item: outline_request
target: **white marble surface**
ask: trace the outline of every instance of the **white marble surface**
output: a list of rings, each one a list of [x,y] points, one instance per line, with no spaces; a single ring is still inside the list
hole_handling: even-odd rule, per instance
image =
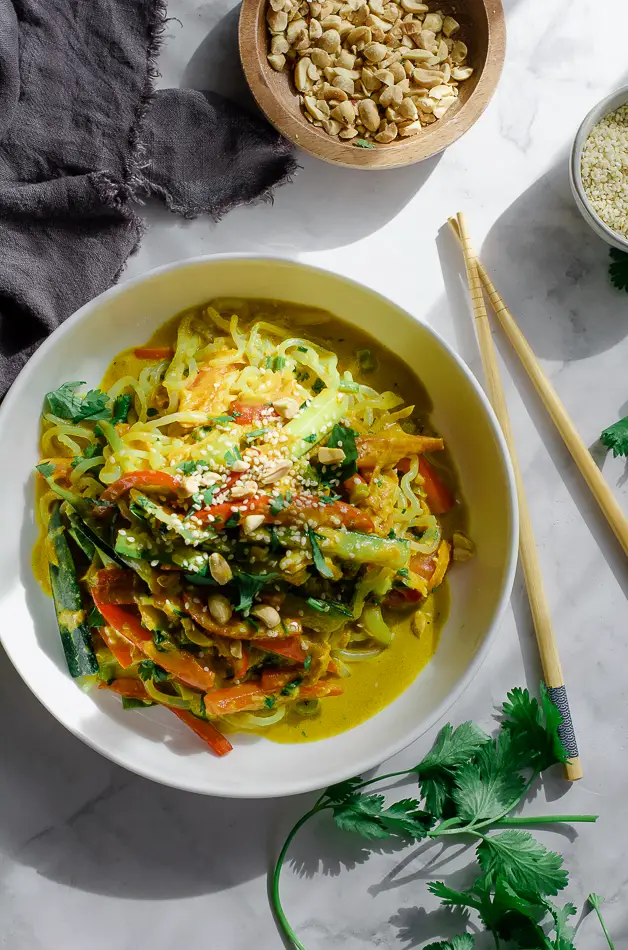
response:
[[[333,168],[302,155],[299,176],[277,193],[274,204],[236,210],[217,225],[206,219],[188,223],[149,208],[150,231],[127,272],[132,276],[158,264],[212,251],[269,251],[327,266],[382,290],[441,332],[477,372],[479,360],[459,277],[459,256],[441,226],[451,212],[466,209],[477,245],[587,443],[628,408],[628,297],[613,290],[606,277],[607,250],[580,219],[569,194],[566,161],[569,145],[581,118],[596,101],[628,80],[621,62],[628,22],[625,0],[607,0],[600,23],[592,0],[506,0],[509,37],[505,71],[495,99],[477,125],[443,156],[412,168],[367,175]],[[33,698],[5,659],[0,662],[0,946],[13,950],[124,950],[178,946],[270,950],[281,945],[267,905],[265,870],[290,824],[308,805],[310,796],[282,801],[239,802],[205,799],[153,785],[111,764],[64,731]],[[505,341],[497,333],[509,401],[554,621],[561,644],[585,772],[585,780],[569,790],[558,778],[549,781],[530,809],[600,813],[598,825],[540,835],[564,852],[571,875],[569,897],[579,904],[591,889],[608,896],[606,914],[618,948],[628,947],[626,788],[628,784],[626,677],[626,563]],[[285,874],[284,902],[308,949],[342,946],[350,950],[368,945],[405,950],[454,931],[454,925],[426,894],[425,881],[452,871],[455,883],[472,855],[457,848],[368,854],[360,843],[322,827],[305,831],[295,851],[299,871]],[[163,84],[204,85],[240,96],[245,92],[235,61],[233,0],[172,0],[162,58]],[[520,576],[499,640],[479,676],[451,713],[454,722],[471,717],[489,726],[494,705],[513,684],[536,684],[540,674]],[[605,459],[604,472],[622,504],[628,509],[624,462]],[[581,923],[577,945],[582,950],[602,947],[602,937],[590,915]],[[434,737],[433,732],[397,758],[395,765],[417,761]]]

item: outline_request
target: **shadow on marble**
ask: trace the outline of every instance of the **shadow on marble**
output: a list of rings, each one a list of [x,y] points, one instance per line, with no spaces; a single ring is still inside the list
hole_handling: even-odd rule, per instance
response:
[[[468,852],[468,845],[455,840],[439,841],[429,840],[422,843],[403,858],[380,882],[369,887],[367,892],[374,897],[387,891],[428,879],[433,879],[442,868],[451,867],[451,862]],[[461,886],[466,886],[472,879],[472,869],[476,866],[471,863],[456,872],[456,879]],[[453,876],[454,872],[450,872],[449,877],[453,885]],[[409,872],[402,876],[402,872],[409,868]]]
[[[208,34],[204,37],[186,65],[182,76],[181,87],[200,90],[211,90],[235,102],[249,111],[259,113],[258,107],[246,81],[241,64],[238,47],[238,24],[240,9],[240,3],[224,15],[219,8],[215,10],[215,19]]]
[[[407,841],[393,838],[366,842],[357,835],[338,834],[338,829],[328,815],[320,815],[313,819],[308,825],[295,839],[291,849],[288,864],[292,871],[300,877],[310,879],[321,873],[335,878],[344,870],[351,870],[360,865],[367,863],[372,856],[378,854],[392,854],[408,848]]]
[[[469,914],[461,908],[442,907],[429,911],[422,907],[401,907],[394,915],[389,918],[388,923],[397,928],[397,939],[402,942],[401,950],[409,950],[424,945],[425,940],[446,939],[453,933],[461,933],[469,928]],[[477,933],[477,928],[473,927],[470,932]]]
[[[88,748],[62,727],[33,697],[3,655],[0,660],[0,715],[11,727],[0,732],[0,802],[0,867],[4,862],[3,855],[19,864],[35,869],[39,875],[72,888],[96,894],[143,900],[166,900],[219,892],[266,874],[269,853],[273,855],[292,822],[312,804],[312,795],[286,800],[237,801],[206,797],[173,790],[133,775]]]
[[[392,170],[367,172],[329,165],[297,149],[297,157],[300,167],[292,182],[276,190],[273,201],[235,209],[218,223],[207,220],[207,251],[308,251],[339,247],[355,242],[380,229],[397,215],[429,178],[440,160],[440,155],[416,165]],[[215,22],[190,59],[183,73],[181,86],[217,92],[251,111],[258,111],[242,72],[237,43],[238,7],[225,14],[217,10]],[[167,224],[172,228],[173,219],[168,211],[150,202],[141,212],[149,225]],[[182,230],[194,226],[188,222],[180,222]]]
[[[587,357],[616,344],[628,334],[628,307],[621,311],[622,297],[611,287],[607,273],[606,246],[587,228],[574,206],[563,213],[569,217],[573,214],[584,229],[578,279],[571,279],[572,302],[579,315],[578,321],[566,320],[559,305],[552,302],[553,314],[547,334],[534,314],[539,294],[546,286],[545,299],[563,297],[567,262],[548,270],[542,262],[556,260],[561,256],[560,234],[569,235],[568,229],[562,226],[547,234],[543,226],[527,263],[522,270],[508,261],[522,261],[524,249],[532,247],[524,227],[514,224],[502,232],[501,248],[497,239],[498,223],[491,231],[480,253],[508,306],[509,299],[521,300],[514,315],[538,356],[569,361]],[[550,456],[576,506],[626,597],[628,593],[628,578],[623,551],[599,509],[521,363],[501,329],[489,313],[493,326],[493,339],[498,353],[521,395],[543,446]],[[463,259],[452,236],[444,226],[437,235],[437,244],[458,352],[483,385],[483,372],[471,314]],[[525,194],[530,195],[537,188],[550,190],[555,178],[564,174],[556,168]],[[598,443],[593,454],[600,470],[607,454]],[[524,629],[532,623],[526,603],[525,617],[519,615],[518,628]],[[599,257],[599,274],[592,275],[591,255]],[[548,353],[534,338],[535,333],[546,341]],[[502,262],[491,267],[487,251]],[[511,210],[524,200],[524,195],[499,221],[504,222]],[[587,273],[584,288],[579,289],[578,280]],[[617,419],[628,410],[627,403],[618,410]],[[523,282],[523,271],[530,267],[528,282]],[[582,329],[583,339],[579,340],[577,326]],[[589,303],[591,286],[596,289]],[[565,347],[560,351],[559,338]]]
[[[514,316],[535,353],[542,358],[568,361],[583,359],[608,350],[628,335],[628,311],[625,295],[613,288],[608,275],[609,249],[590,229],[580,214],[571,195],[568,174],[568,153],[565,149],[550,171],[540,178],[501,215],[490,230],[479,253],[506,304],[512,303]]]

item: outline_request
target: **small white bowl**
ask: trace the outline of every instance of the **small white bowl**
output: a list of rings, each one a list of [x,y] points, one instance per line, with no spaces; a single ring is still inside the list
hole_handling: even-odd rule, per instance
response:
[[[628,86],[624,86],[601,101],[590,111],[580,126],[572,146],[569,169],[572,192],[576,203],[583,217],[595,233],[610,245],[628,253],[628,240],[610,228],[599,216],[592,207],[585,193],[581,175],[581,161],[583,148],[589,135],[598,122],[608,114],[628,103]]]
[[[0,550],[0,637],[10,659],[31,690],[58,720],[93,748],[140,775],[185,790],[222,796],[258,798],[294,794],[320,788],[371,768],[408,745],[439,719],[477,673],[493,642],[511,591],[517,555],[518,520],[512,469],[501,432],[484,393],[465,365],[436,333],[385,298],[356,283],[326,271],[280,259],[225,255],[168,265],[113,288],[84,306],[50,336],[22,371],[0,409],[0,443],[6,447],[0,460],[0,522],[4,538]],[[327,309],[376,336],[417,372],[432,399],[434,425],[446,440],[459,472],[478,556],[451,573],[451,610],[435,657],[400,697],[374,717],[342,735],[312,743],[283,745],[243,733],[233,737],[234,751],[221,760],[212,756],[188,729],[164,709],[124,712],[118,698],[103,691],[82,692],[67,673],[51,601],[40,591],[31,571],[31,551],[38,532],[34,516],[34,466],[38,459],[39,420],[45,394],[67,379],[97,384],[110,361],[120,350],[143,342],[170,316],[215,296],[274,297]]]

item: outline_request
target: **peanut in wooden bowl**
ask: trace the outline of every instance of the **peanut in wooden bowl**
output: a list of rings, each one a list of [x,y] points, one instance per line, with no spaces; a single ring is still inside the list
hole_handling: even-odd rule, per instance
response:
[[[460,84],[459,100],[444,116],[415,135],[371,148],[361,148],[329,135],[322,129],[307,121],[302,111],[290,71],[276,72],[267,61],[270,44],[266,20],[267,0],[243,0],[239,23],[239,49],[245,76],[256,101],[269,120],[282,135],[314,156],[331,163],[353,168],[372,169],[398,167],[419,162],[444,150],[468,130],[478,119],[490,101],[499,80],[505,56],[505,23],[501,0],[458,0],[434,4],[438,9],[455,17],[461,24],[460,36],[467,44],[469,52],[467,64],[474,68],[473,76]]]

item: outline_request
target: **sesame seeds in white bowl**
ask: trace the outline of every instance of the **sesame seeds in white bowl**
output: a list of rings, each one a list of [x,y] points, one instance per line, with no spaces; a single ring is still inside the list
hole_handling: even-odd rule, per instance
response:
[[[628,85],[609,95],[592,109],[581,124],[573,144],[570,163],[570,180],[573,194],[577,205],[587,223],[602,239],[615,248],[628,252]]]

